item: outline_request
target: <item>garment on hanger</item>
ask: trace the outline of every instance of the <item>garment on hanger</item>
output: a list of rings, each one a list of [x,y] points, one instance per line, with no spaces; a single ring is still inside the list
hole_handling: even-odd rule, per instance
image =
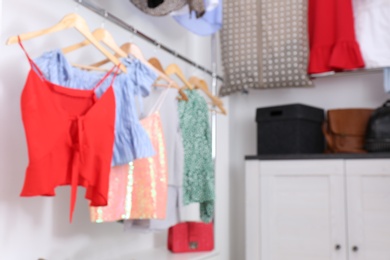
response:
[[[105,75],[89,90],[75,90],[49,81],[26,52],[31,68],[22,93],[21,102],[22,117],[27,140],[29,160],[21,196],[55,196],[55,188],[64,185],[71,185],[70,215],[71,222],[77,195],[77,186],[82,186],[86,188],[86,197],[92,206],[103,206],[107,204],[109,173],[113,150],[115,114],[115,98],[112,86],[119,67],[115,66],[116,70],[112,76],[113,68]],[[109,77],[109,85],[100,98],[96,98],[95,89],[99,89]],[[22,44],[19,39],[20,47],[25,51]]]
[[[189,11],[190,15],[193,13],[194,13],[196,18],[199,18],[203,16],[206,10],[205,11],[205,7],[204,0],[188,0]]]
[[[166,230],[173,225],[179,223],[179,215],[178,200],[179,196],[178,189],[172,186],[168,186],[168,193],[166,209],[166,215],[165,219],[133,219],[124,221],[124,230],[130,232],[134,231],[149,232],[157,232]]]
[[[385,68],[383,72],[384,78],[384,88],[385,92],[389,94],[390,92],[390,68]]]
[[[164,0],[148,0],[147,3],[148,3],[148,7],[150,8],[154,8],[158,6],[164,2]]]
[[[367,68],[388,67],[390,66],[390,33],[389,35],[390,27],[390,1],[386,0],[354,0],[354,11],[356,34],[361,50],[364,61]]]
[[[145,220],[147,219],[127,220],[124,223],[124,229],[128,231],[157,232],[166,230],[170,227],[184,221],[201,221],[200,214],[199,203],[194,203],[185,206],[183,202],[183,188],[182,184],[183,180],[184,164],[184,150],[182,141],[181,132],[178,120],[177,107],[177,102],[169,102],[170,101],[175,101],[175,97],[169,98],[167,103],[168,107],[169,117],[165,118],[170,120],[163,120],[164,125],[164,129],[168,129],[172,130],[172,126],[176,126],[176,131],[165,131],[167,143],[168,161],[169,176],[168,181],[168,196],[166,210],[166,218],[162,220],[157,219]],[[176,103],[176,107],[171,106]],[[172,120],[177,117],[177,120]],[[173,107],[175,109],[169,109]]]
[[[135,96],[144,97],[149,95],[151,86],[158,76],[155,73],[135,58],[121,59],[121,61],[127,68],[127,73],[119,74],[113,85],[116,100],[115,141],[112,162],[112,166],[127,164],[135,159],[153,156],[155,152],[151,142],[145,130],[141,125],[139,121],[135,101]],[[102,73],[82,70],[71,66],[64,56],[60,49],[47,52],[34,60],[47,79],[54,83],[77,89],[91,89],[101,77]],[[96,94],[99,98],[108,87],[108,83],[103,83],[101,88],[96,90]]]
[[[250,89],[275,88],[298,87],[309,87],[314,85],[307,76],[308,54],[307,19],[307,0],[247,0],[244,5],[241,1],[230,0],[223,0],[223,26],[221,30],[221,49],[224,72],[224,84],[220,89],[219,95],[224,96],[237,92],[246,92]]]
[[[156,16],[161,16],[168,15],[170,12],[175,11],[180,9],[184,6],[186,5],[188,0],[164,0],[161,4],[156,7],[152,8],[148,7],[148,0],[130,0],[131,3],[135,5],[138,9],[145,13],[149,15]]]
[[[128,164],[114,168],[110,175],[109,199],[107,207],[91,207],[90,209],[92,222],[98,222],[116,221],[126,219],[164,219],[166,214],[168,176],[168,172],[165,141],[159,110],[169,89],[166,89],[162,94],[149,114],[141,120],[141,124],[146,130],[157,153],[153,157],[138,159]]]
[[[221,0],[204,0],[204,7],[206,12],[209,12],[216,8],[219,5],[220,1]],[[170,15],[174,16],[187,15],[187,17],[190,13],[190,9],[189,5],[185,5],[184,7],[179,10],[171,12]]]
[[[213,2],[213,8],[210,8],[210,10],[206,10],[205,14],[202,17],[198,18],[194,16],[187,13],[178,15],[174,15],[173,18],[181,25],[190,31],[196,34],[203,36],[207,36],[215,33],[221,29],[222,25],[222,0],[218,0],[216,7]]]
[[[202,17],[205,12],[205,7],[204,0],[165,0],[157,6],[153,7],[149,6],[149,0],[130,0],[136,7],[145,13],[154,16],[162,16],[167,15],[170,13],[181,9],[187,4],[189,8],[189,13],[194,12],[196,17],[198,18]]]
[[[196,202],[200,203],[200,216],[203,222],[211,222],[214,212],[214,168],[211,151],[211,133],[209,123],[209,114],[207,102],[197,91],[185,90],[189,100],[186,102],[179,102],[178,106],[180,126],[182,133],[184,152],[183,196],[184,205]]]
[[[355,31],[352,4],[351,0],[327,0],[325,1],[309,0],[309,27],[310,53],[308,73],[319,73],[332,71],[356,69],[364,67],[364,62],[361,54],[359,45],[355,37]]]
[[[178,222],[174,223],[172,226],[180,222],[191,221],[196,221],[201,222],[200,213],[200,203],[192,203],[186,206],[183,199],[184,198],[183,189],[184,164],[184,159],[185,157],[181,130],[178,124],[178,128],[175,141],[175,169],[176,185],[171,185],[177,189],[176,209],[178,207]],[[152,227],[157,225],[152,223]]]
[[[164,92],[160,103],[156,103],[156,109],[146,117],[141,120],[141,123],[148,133],[152,141],[154,148],[156,151],[156,155],[152,157],[140,159],[134,161],[133,178],[134,182],[133,184],[132,201],[133,201],[131,218],[147,219],[164,219],[166,215],[167,191],[168,173],[165,140],[159,110],[159,109],[167,92]]]

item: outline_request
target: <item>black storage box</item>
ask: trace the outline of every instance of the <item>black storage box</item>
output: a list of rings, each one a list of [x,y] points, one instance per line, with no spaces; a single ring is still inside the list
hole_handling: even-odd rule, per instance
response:
[[[324,120],[324,110],[322,109],[300,104],[290,104],[292,105],[276,106],[272,107],[258,108],[256,112],[257,132],[257,150],[258,155],[263,154],[286,154],[323,153],[325,148],[324,136],[322,132],[322,124]]]

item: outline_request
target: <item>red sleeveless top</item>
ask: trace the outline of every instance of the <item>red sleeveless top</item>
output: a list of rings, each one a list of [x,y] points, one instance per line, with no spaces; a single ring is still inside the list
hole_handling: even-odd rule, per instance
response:
[[[24,185],[20,196],[54,196],[56,187],[64,185],[71,185],[70,216],[71,222],[77,195],[77,186],[82,186],[86,188],[86,197],[90,202],[90,206],[106,206],[108,199],[109,176],[114,142],[115,100],[112,84],[117,73],[112,76],[111,85],[99,99],[96,97],[94,89],[98,87],[118,66],[111,69],[92,90],[77,90],[54,84],[48,81],[27,53],[19,40],[19,44],[26,54],[31,66],[21,97],[21,112],[27,141],[29,162],[26,172]]]

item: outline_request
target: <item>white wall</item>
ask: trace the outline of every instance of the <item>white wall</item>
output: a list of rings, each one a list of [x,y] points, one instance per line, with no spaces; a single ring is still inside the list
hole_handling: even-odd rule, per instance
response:
[[[66,14],[75,11],[75,3],[71,0],[37,0],[33,1],[23,0],[5,0],[2,7],[1,20],[0,69],[0,117],[1,121],[0,134],[0,259],[15,260],[28,260],[41,258],[52,259],[113,259],[137,251],[161,245],[161,235],[157,236],[151,234],[123,233],[121,224],[93,224],[89,222],[88,203],[83,198],[84,189],[80,188],[73,224],[68,224],[69,198],[69,187],[57,188],[57,196],[53,198],[20,198],[19,194],[24,180],[24,172],[27,165],[27,150],[20,112],[20,96],[29,66],[25,57],[18,45],[7,46],[3,44],[9,36],[40,29],[55,24]],[[128,0],[105,1],[99,0],[97,3],[142,31],[203,65],[210,67],[210,39],[192,35],[168,17],[156,18],[145,15],[132,6]],[[224,177],[228,175],[228,130],[228,117],[218,119],[221,133],[218,138],[218,143],[217,174],[217,199],[223,201],[217,202],[217,233],[224,231],[222,240],[217,240],[217,247],[221,254],[220,259],[229,259],[228,244],[228,193],[229,179]],[[186,75],[196,74],[209,80],[206,76],[176,59],[126,32],[107,21],[104,25],[113,35],[119,44],[132,39],[142,50],[146,58],[156,55],[165,66],[173,62],[178,63],[183,69]],[[33,58],[52,48],[68,46],[83,39],[75,29],[41,37],[25,42],[25,46]],[[92,46],[66,56],[72,61],[86,64],[103,58]],[[92,29],[99,27],[103,19],[80,6],[78,11],[86,20]]]
[[[293,103],[301,103],[326,109],[337,108],[360,107],[368,107],[375,108],[381,105],[389,96],[383,92],[383,81],[381,72],[370,75],[355,75],[316,79],[314,88],[304,89],[279,89],[251,91],[249,95],[235,94],[229,98],[229,108],[230,116],[229,121],[230,139],[230,146],[235,148],[230,150],[230,168],[231,234],[231,259],[244,259],[245,251],[245,230],[244,179],[244,155],[255,155],[257,144],[255,116],[256,108],[261,107]]]

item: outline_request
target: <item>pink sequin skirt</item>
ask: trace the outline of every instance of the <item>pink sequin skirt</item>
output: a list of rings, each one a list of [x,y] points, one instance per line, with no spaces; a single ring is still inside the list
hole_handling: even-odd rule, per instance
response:
[[[141,121],[142,125],[148,133],[156,153],[153,157],[138,159],[126,165],[117,166],[112,168],[110,174],[108,201],[108,205],[104,207],[90,207],[90,211],[91,221],[99,223],[104,222],[112,222],[127,219],[165,219],[166,214],[167,192],[167,182],[168,172],[165,143],[162,125],[159,113],[156,112]]]

